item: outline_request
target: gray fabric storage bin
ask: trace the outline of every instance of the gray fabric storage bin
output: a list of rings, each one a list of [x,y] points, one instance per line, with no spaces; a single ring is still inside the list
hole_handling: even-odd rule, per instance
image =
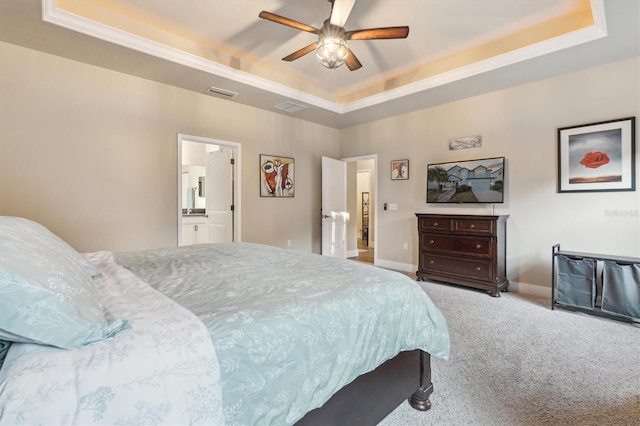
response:
[[[589,308],[593,309],[595,305],[596,293],[596,265],[594,259],[578,259],[572,258],[562,255],[557,255],[557,303],[579,307]]]
[[[622,265],[612,261],[605,261],[603,271],[603,282],[602,311],[618,314],[637,319],[640,319],[640,265],[636,264],[630,265]]]

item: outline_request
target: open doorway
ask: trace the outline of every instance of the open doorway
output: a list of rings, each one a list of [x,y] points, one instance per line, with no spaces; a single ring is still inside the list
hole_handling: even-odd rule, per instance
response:
[[[377,257],[375,251],[375,245],[377,229],[376,222],[377,164],[377,154],[343,159],[347,164],[347,207],[350,218],[347,231],[347,250],[349,259],[375,264]]]
[[[240,206],[241,195],[240,174],[240,145],[236,143],[188,135],[178,134],[178,224],[177,240],[178,246],[208,243],[241,241]]]

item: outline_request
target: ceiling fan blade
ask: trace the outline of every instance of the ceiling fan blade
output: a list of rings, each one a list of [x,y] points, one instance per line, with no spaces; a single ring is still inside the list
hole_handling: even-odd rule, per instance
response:
[[[287,61],[293,61],[315,50],[319,42],[315,42],[283,58],[282,59],[282,60]]]
[[[330,23],[335,26],[344,27],[347,20],[355,2],[355,0],[330,0],[332,4],[330,20]]]
[[[266,11],[262,11],[258,14],[260,18],[294,28],[303,31],[309,32],[315,34],[319,34],[319,30],[313,27],[303,23]]]
[[[346,38],[349,40],[361,40],[384,39],[391,39],[406,38],[409,33],[409,26],[401,26],[399,27],[392,27],[368,29],[350,31],[346,32]]]
[[[349,54],[345,62],[350,71],[354,71],[362,67],[362,65],[360,62],[350,49],[349,50]]]

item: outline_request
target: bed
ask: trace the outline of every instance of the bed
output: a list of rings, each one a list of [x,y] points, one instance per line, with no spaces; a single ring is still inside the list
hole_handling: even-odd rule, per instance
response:
[[[69,260],[89,277],[89,291],[105,317],[89,329],[99,329],[98,337],[81,334],[70,343],[47,340],[52,331],[29,334],[29,327],[6,330],[13,323],[0,312],[0,340],[12,341],[0,372],[0,423],[119,424],[216,424],[239,425],[268,424],[376,424],[407,398],[415,408],[427,411],[432,390],[430,356],[449,357],[449,339],[445,318],[415,282],[401,274],[353,262],[248,243],[200,245],[129,253],[94,252],[80,256],[67,246]],[[15,285],[16,278],[5,279],[7,263],[0,245],[0,260],[5,271],[0,282],[0,311],[7,292],[6,281]],[[41,240],[28,248],[43,251]],[[0,239],[7,228],[0,217]]]

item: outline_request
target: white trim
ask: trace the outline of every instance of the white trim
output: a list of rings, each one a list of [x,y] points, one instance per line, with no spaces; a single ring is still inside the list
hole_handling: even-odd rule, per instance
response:
[[[241,228],[241,178],[241,146],[239,143],[196,136],[179,133],[177,139],[177,153],[178,183],[177,187],[178,197],[178,214],[177,218],[178,222],[177,242],[182,241],[182,183],[181,179],[182,173],[181,167],[182,163],[182,145],[183,141],[196,142],[224,146],[233,149],[234,166],[233,170],[234,188],[233,202],[234,208],[234,224],[233,241],[238,242],[242,241]]]
[[[372,189],[373,187],[372,176],[375,176],[375,172],[370,169],[363,169],[361,170],[356,170],[356,195],[358,195],[358,187],[357,183],[360,181],[359,176],[360,173],[367,173],[368,182],[367,183],[368,191],[370,194],[373,192],[374,200],[376,195]],[[375,232],[369,232],[369,236],[367,238],[367,243],[368,247],[375,248],[371,239],[371,235],[375,235]],[[360,230],[360,234],[356,228],[356,245],[358,244],[357,239],[362,237],[361,228]],[[361,197],[355,201],[361,205]],[[374,218],[373,223],[375,227],[375,210],[374,212]],[[371,224],[371,214],[369,214],[369,219]],[[374,206],[370,206],[370,213],[372,208]],[[356,211],[358,210],[358,206],[356,206]],[[358,238],[358,234],[360,235]],[[375,251],[374,256],[375,258]]]
[[[590,0],[590,6],[592,11],[594,22],[594,26],[596,27],[606,35],[608,34],[608,30],[606,22],[606,16],[605,11],[604,0]]]
[[[596,25],[578,30],[506,53],[443,73],[378,94],[367,97],[344,105],[341,110],[343,114],[372,106],[395,99],[400,98],[491,71],[561,50],[599,39],[607,36],[606,27]],[[592,0],[592,4],[601,2],[601,0]]]
[[[508,291],[529,295],[548,298],[550,302],[551,298],[551,287],[544,287],[525,283],[521,283],[513,281],[510,281]]]
[[[550,307],[551,295],[551,288],[524,283],[516,282],[509,280],[508,293],[518,293],[524,295],[528,295],[536,297],[540,297],[549,299],[549,305]],[[383,261],[384,265],[376,265],[386,268],[406,272],[415,272],[418,266],[414,265],[410,265],[386,261]],[[448,284],[444,281],[426,280],[425,282],[438,284],[441,283]],[[462,288],[466,288],[465,285],[452,283],[452,285]],[[400,269],[404,265],[405,269]],[[395,263],[395,267],[392,265]]]
[[[245,84],[322,108],[337,113],[341,113],[341,106],[336,103],[248,73],[232,68],[184,51],[117,29],[62,10],[56,9],[55,4],[56,0],[42,0],[43,20],[56,25],[93,37],[182,65]]]
[[[357,250],[351,250],[347,251],[347,258],[353,258],[358,257],[359,253],[360,252],[356,249]]]
[[[56,0],[42,0],[42,19],[47,22],[103,40],[182,65],[206,72],[327,110],[339,114],[345,114],[450,83],[503,67],[599,39],[607,36],[606,18],[604,10],[604,0],[591,0],[591,8],[594,19],[594,25],[518,49],[489,59],[465,66],[391,90],[364,98],[345,104],[340,104],[212,61],[88,19],[56,8],[55,4]]]
[[[405,272],[414,273],[417,271],[417,265],[410,264],[386,260],[377,259],[375,262],[375,266],[377,266],[388,269]]]

